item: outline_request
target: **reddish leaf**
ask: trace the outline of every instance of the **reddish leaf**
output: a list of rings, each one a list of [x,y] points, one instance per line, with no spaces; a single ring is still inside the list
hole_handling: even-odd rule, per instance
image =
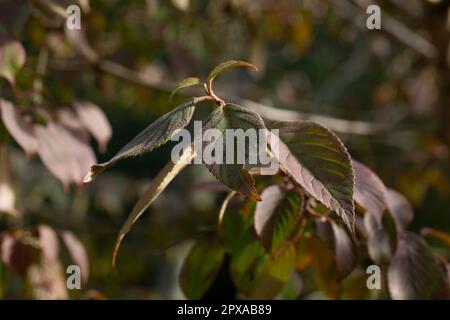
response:
[[[369,168],[355,160],[352,160],[352,164],[355,175],[355,192],[354,196],[356,201],[370,214],[374,216],[380,224],[384,212],[387,208],[386,199],[386,195],[387,191],[385,186],[378,176],[374,173]]]
[[[399,236],[398,241],[397,249],[389,267],[388,274],[388,284],[390,293],[392,298],[398,300],[427,299],[447,299],[449,296],[449,284],[446,270],[437,262],[423,239],[413,233],[405,232]]]
[[[72,183],[81,184],[83,180],[84,174],[96,161],[95,155],[89,145],[85,142],[78,139],[60,124],[50,121],[46,126],[36,125],[35,130],[39,146],[38,152],[41,159],[47,168],[60,180],[66,188]]]
[[[87,282],[89,275],[89,262],[87,253],[82,243],[72,232],[68,231],[62,231],[59,233],[68,251],[73,262],[80,267],[81,271],[81,276],[83,284]]]
[[[38,145],[33,128],[33,125],[30,119],[22,115],[18,109],[10,102],[5,100],[0,99],[0,108],[2,120],[6,128],[11,135],[27,154],[30,155],[37,153],[37,145]]]
[[[24,277],[28,269],[31,265],[36,259],[38,250],[34,247],[27,243],[22,241],[22,235],[19,233],[4,233],[0,235],[1,245],[1,257],[2,261],[8,268]]]
[[[351,238],[343,227],[333,222],[332,227],[334,238],[334,245],[336,266],[338,277],[338,279],[342,279],[352,272],[356,265],[357,261],[356,250]]]
[[[403,195],[396,191],[392,189],[388,189],[386,200],[387,200],[388,209],[394,219],[396,224],[397,230],[401,231],[406,229],[412,220],[414,216],[413,208],[407,199]]]
[[[102,110],[97,106],[90,102],[84,101],[79,101],[74,103],[74,107],[82,124],[84,125],[96,140],[98,142],[100,150],[103,152],[105,151],[108,143],[112,135],[112,130],[108,120],[106,116]]]

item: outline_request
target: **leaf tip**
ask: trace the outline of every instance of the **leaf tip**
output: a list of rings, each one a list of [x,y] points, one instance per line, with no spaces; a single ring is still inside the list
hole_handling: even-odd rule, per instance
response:
[[[86,184],[90,182],[98,175],[105,170],[105,165],[103,164],[96,164],[98,165],[93,165],[90,169],[90,170],[86,175],[83,180],[83,183]]]

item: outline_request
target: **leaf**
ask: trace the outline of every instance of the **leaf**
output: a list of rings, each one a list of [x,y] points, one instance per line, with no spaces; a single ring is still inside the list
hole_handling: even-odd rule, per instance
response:
[[[258,130],[265,129],[264,123],[259,115],[246,109],[234,104],[225,104],[227,105],[215,109],[211,114],[203,128],[203,133],[210,129],[217,129],[221,134],[221,138],[210,142],[204,141],[202,146],[203,150],[203,157],[205,157],[205,148],[213,147],[223,151],[223,163],[226,163],[226,156],[227,146],[232,144],[227,140],[226,129],[241,129],[244,133],[248,130],[256,132],[256,136],[258,136]],[[219,180],[232,189],[237,191],[256,200],[261,200],[254,186],[254,179],[244,168],[244,164],[238,164],[236,159],[237,155],[235,151],[235,156],[233,160],[233,164],[223,164],[219,163],[205,164],[213,175]],[[258,150],[257,140],[251,139],[247,139],[252,141],[245,144],[244,157],[245,164],[249,163],[249,159],[251,150]],[[242,152],[242,150],[237,151]]]
[[[89,261],[87,253],[84,246],[80,240],[76,237],[74,233],[70,231],[65,230],[58,232],[65,245],[73,262],[80,267],[81,271],[81,277],[82,283],[86,284],[89,277]]]
[[[353,234],[354,232],[355,215],[353,198],[354,178],[350,157],[344,145],[330,130],[314,122],[308,121],[285,121],[274,123],[273,129],[279,129],[279,138],[269,132],[269,139],[272,151],[279,162],[282,169],[316,199],[322,203],[329,209],[337,213],[348,227]]]
[[[225,253],[224,248],[215,240],[205,239],[195,244],[184,261],[180,274],[180,284],[183,291],[187,298],[196,300],[202,298],[203,296],[212,284],[222,264]]]
[[[447,273],[436,260],[423,239],[413,233],[405,232],[398,236],[398,243],[396,252],[392,260],[388,270],[388,285],[391,297],[396,300],[436,299],[447,299],[449,296],[449,286],[447,277]]]
[[[68,130],[60,124],[49,120],[46,126],[38,125],[35,126],[35,131],[38,142],[38,153],[42,161],[49,171],[59,179],[66,189],[71,183],[82,184],[84,174],[92,164],[96,162],[95,155],[87,142],[77,138]]]
[[[176,164],[171,161],[169,161],[153,180],[148,188],[138,201],[124,224],[119,232],[114,248],[112,262],[114,267],[120,245],[124,237],[131,229],[131,228],[137,220],[143,213],[164,190],[167,186],[175,177],[195,156],[195,151],[193,145],[191,144],[190,148],[186,149]]]
[[[18,72],[23,67],[25,63],[26,55],[24,48],[20,42],[4,34],[0,34],[0,76],[6,78],[13,86],[15,83],[15,77]]]
[[[7,146],[0,143],[0,213],[5,213],[9,214],[14,217],[18,217],[19,213],[15,206],[16,197],[16,193],[12,184],[10,163],[10,159],[8,153]]]
[[[20,112],[11,102],[1,99],[0,100],[0,107],[1,117],[4,124],[6,128],[11,135],[21,148],[25,151],[27,155],[31,155],[37,153],[37,145],[38,145],[33,128],[33,124],[30,118],[23,116]]]
[[[378,176],[374,173],[369,168],[357,161],[352,160],[352,164],[355,176],[355,186],[354,195],[355,201],[359,203],[367,212],[375,217],[380,224],[384,212],[387,208],[387,204],[386,195],[387,191],[385,186]]]
[[[269,253],[274,253],[289,240],[293,238],[298,230],[299,225],[298,223],[302,209],[302,199],[299,191],[295,189],[287,190],[278,185],[273,185],[265,188],[261,195],[263,200],[257,203],[254,216],[254,222],[256,233],[264,246]]]
[[[37,260],[39,249],[36,245],[36,241],[34,242],[28,241],[24,241],[24,237],[21,231],[15,232],[5,232],[0,235],[0,245],[1,260],[8,268],[24,277],[28,269],[31,265],[33,263]],[[27,238],[31,240],[31,236]]]
[[[421,235],[425,237],[430,236],[439,240],[444,244],[449,247],[450,247],[450,234],[431,228],[427,227],[426,228],[422,228],[420,231]]]
[[[107,168],[113,165],[117,162],[124,159],[138,156],[151,151],[167,142],[177,130],[185,127],[190,121],[195,109],[196,99],[193,98],[164,115],[159,118],[151,124],[120,150],[113,158],[106,162],[92,166],[90,170],[84,179],[85,184],[92,181],[95,177]]]
[[[356,249],[350,237],[347,233],[345,229],[339,225],[333,222],[331,224],[333,232],[334,238],[334,246],[336,266],[338,277],[338,281],[344,278],[351,273],[357,264]]]
[[[82,123],[92,135],[96,140],[99,145],[100,152],[105,152],[108,143],[112,135],[112,130],[108,120],[102,109],[90,102],[84,101],[77,101],[73,104],[78,116]]]
[[[364,224],[367,231],[367,247],[369,256],[378,265],[389,263],[395,251],[396,239],[397,234],[393,220],[389,215],[384,215],[383,220],[380,224],[376,217],[369,214],[364,214]]]
[[[306,261],[306,266],[311,265],[315,282],[319,290],[323,291],[326,296],[333,299],[337,298],[339,286],[335,261],[335,255],[331,246],[317,236],[313,235],[314,236],[309,235],[301,238],[297,245],[297,257],[301,254],[305,256],[301,259]]]
[[[209,82],[213,81],[216,76],[225,71],[231,68],[238,67],[247,67],[252,68],[258,71],[257,67],[249,63],[243,61],[239,61],[231,60],[230,61],[224,62],[215,67],[210,73],[208,77],[208,82]]]
[[[197,85],[201,85],[202,83],[200,79],[198,78],[193,77],[189,77],[181,81],[176,85],[175,89],[171,92],[169,100],[171,103],[175,94],[182,89],[185,88]]]
[[[398,231],[402,231],[406,229],[412,220],[414,216],[413,208],[407,199],[401,194],[395,190],[391,189],[387,189],[387,195],[386,195],[388,210],[392,215],[395,221],[396,226]]]
[[[40,225],[37,227],[39,235],[39,242],[41,250],[41,253],[44,259],[45,259],[49,262],[53,262],[58,261],[59,253],[59,245],[58,241],[57,234],[52,228],[46,225]]]

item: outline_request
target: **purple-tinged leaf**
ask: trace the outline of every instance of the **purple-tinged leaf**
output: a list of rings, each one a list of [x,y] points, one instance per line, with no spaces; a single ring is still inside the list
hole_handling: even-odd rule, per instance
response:
[[[25,152],[28,156],[37,153],[37,145],[38,145],[33,128],[33,124],[30,118],[23,115],[21,113],[11,102],[4,100],[0,99],[0,107],[1,117],[4,124],[6,128],[11,135],[18,144]]]
[[[89,276],[89,261],[87,253],[84,246],[80,240],[70,231],[60,231],[59,234],[65,245],[73,262],[80,267],[81,271],[81,275],[82,283],[86,284]]]
[[[108,120],[106,116],[102,110],[97,106],[90,102],[84,101],[78,101],[74,103],[74,107],[81,122],[83,124],[96,140],[99,146],[100,152],[105,152],[109,141],[112,135],[112,130]]]
[[[279,129],[279,140],[273,133],[269,139],[272,151],[279,162],[281,169],[298,183],[309,193],[329,209],[337,213],[348,227],[353,234],[355,215],[353,198],[354,182],[354,176],[350,157],[343,143],[328,129],[314,122],[308,121],[286,121],[274,123],[273,129]]]
[[[338,279],[343,279],[352,272],[356,265],[357,261],[356,253],[356,249],[351,239],[351,238],[343,227],[333,222],[331,223],[334,237],[334,246],[336,266],[337,271]]]
[[[413,208],[407,199],[401,194],[395,190],[388,188],[386,197],[387,201],[388,209],[394,219],[395,223],[396,223],[396,227],[399,232],[407,229],[408,226],[412,220],[414,216]]]
[[[405,232],[399,235],[397,249],[388,270],[388,285],[390,294],[392,299],[399,300],[434,299],[449,299],[449,286],[447,273],[436,260],[424,240],[415,234],[409,232]]]
[[[352,164],[355,176],[355,187],[354,198],[369,214],[374,215],[379,223],[381,223],[384,211],[387,209],[386,196],[387,191],[385,186],[378,176],[374,173],[369,168],[357,161],[352,160]]]
[[[25,276],[26,273],[31,264],[37,260],[39,250],[37,246],[33,245],[31,241],[23,241],[23,234],[19,231],[17,232],[5,232],[0,235],[0,246],[1,260],[8,268],[22,276]]]
[[[41,159],[50,172],[61,181],[66,188],[72,183],[81,184],[83,180],[84,174],[96,161],[95,155],[90,147],[86,142],[79,139],[74,136],[60,124],[49,121],[46,126],[36,125],[35,130],[38,141],[38,153]]]

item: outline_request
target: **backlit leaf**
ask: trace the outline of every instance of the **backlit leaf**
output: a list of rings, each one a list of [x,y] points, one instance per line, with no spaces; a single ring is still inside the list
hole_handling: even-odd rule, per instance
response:
[[[210,148],[218,150],[223,150],[222,159],[222,163],[205,164],[216,178],[232,189],[237,191],[256,200],[261,200],[255,188],[253,178],[243,166],[249,162],[250,153],[254,152],[258,152],[258,141],[255,139],[246,139],[245,150],[236,150],[234,155],[233,164],[225,164],[227,162],[227,146],[231,145],[227,138],[226,130],[229,129],[240,129],[244,132],[254,133],[256,139],[260,130],[265,129],[264,123],[259,115],[234,104],[228,104],[223,107],[216,108],[211,114],[203,128],[204,133],[210,129],[217,129],[221,134],[221,138],[203,142],[203,157],[205,157],[205,148]],[[237,164],[238,153],[243,153],[244,160],[244,164]],[[237,144],[235,140],[234,147]]]
[[[279,129],[279,140],[273,133],[270,138],[271,148],[278,160],[282,169],[315,198],[321,202],[329,209],[337,213],[354,234],[355,217],[353,197],[354,183],[354,176],[349,154],[340,140],[328,129],[314,122],[308,121],[275,122],[273,129]]]
[[[196,100],[193,98],[157,119],[120,150],[113,158],[106,162],[92,166],[85,178],[83,182],[88,183],[104,170],[119,161],[128,158],[138,156],[151,151],[167,142],[177,130],[185,127],[190,121],[195,109]]]
[[[435,259],[424,240],[415,234],[409,232],[405,232],[399,235],[397,249],[389,267],[388,274],[388,284],[391,297],[397,300],[430,299],[447,299],[449,296],[449,285],[446,271]]]
[[[202,83],[200,79],[199,78],[191,77],[183,80],[178,83],[173,91],[171,92],[169,100],[171,102],[175,94],[182,89],[185,88],[197,85],[201,85]]]
[[[213,81],[216,76],[225,71],[231,68],[238,67],[247,67],[252,68],[258,71],[257,67],[249,63],[242,61],[236,61],[232,60],[230,61],[224,62],[215,67],[210,73],[208,77],[208,81]]]
[[[12,184],[10,163],[10,159],[6,145],[0,144],[0,213],[6,213],[18,218],[19,213],[15,206],[16,197],[16,193]]]
[[[119,232],[114,248],[112,262],[114,267],[120,245],[125,235],[129,232],[136,221],[161,193],[175,177],[195,156],[195,151],[192,144],[190,148],[186,149],[176,163],[169,161],[153,180],[148,188],[140,198],[136,204]]]
[[[380,224],[384,212],[387,208],[386,197],[387,190],[384,184],[376,174],[372,172],[369,168],[357,161],[352,160],[352,164],[355,176],[355,186],[354,195],[355,201],[359,203],[369,214],[374,215]]]
[[[24,48],[20,42],[4,34],[0,34],[0,75],[6,78],[11,84],[15,84],[15,76],[25,63],[26,55]]]
[[[299,225],[299,220],[302,208],[302,199],[299,191],[295,189],[287,190],[278,185],[273,185],[266,188],[262,193],[262,201],[256,204],[254,220],[255,228],[257,234],[265,248],[272,253],[274,252],[294,237]]]
[[[222,264],[225,253],[224,249],[217,241],[209,239],[205,239],[195,244],[184,261],[180,274],[180,284],[184,293],[188,299],[200,299],[206,292],[212,284]]]

